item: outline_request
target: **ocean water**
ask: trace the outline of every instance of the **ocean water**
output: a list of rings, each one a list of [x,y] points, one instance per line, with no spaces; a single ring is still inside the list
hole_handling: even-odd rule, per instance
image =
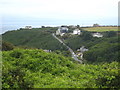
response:
[[[42,26],[37,25],[33,25],[21,24],[5,24],[1,26],[0,30],[0,34],[2,34],[8,31],[15,30],[22,28],[24,28],[26,26],[33,26],[35,28],[40,28]]]
[[[32,26],[32,28],[40,28],[42,26],[49,26],[54,27],[63,25],[65,24],[55,23],[47,23],[41,22],[43,23],[39,22],[6,22],[8,23],[3,23],[0,27],[0,34],[2,34],[8,31],[15,30],[22,28],[24,28],[26,26]],[[66,23],[65,25],[67,25]]]
[[[43,20],[39,21],[41,20],[35,20],[37,21],[33,20],[34,21],[30,20],[26,21],[22,19],[23,21],[18,20],[17,22],[17,20],[11,21],[5,21],[1,23],[3,24],[0,24],[0,34],[2,34],[8,31],[15,30],[22,28],[24,28],[26,26],[32,26],[34,28],[40,28],[42,26],[50,26],[54,27],[54,26],[69,25],[74,25],[87,26],[91,26],[96,23],[100,24],[101,25],[117,25],[118,23],[117,19],[113,19],[115,18],[108,20],[98,20],[100,21],[96,20],[92,20],[94,21],[89,20],[85,21],[79,20],[69,21],[71,20]]]

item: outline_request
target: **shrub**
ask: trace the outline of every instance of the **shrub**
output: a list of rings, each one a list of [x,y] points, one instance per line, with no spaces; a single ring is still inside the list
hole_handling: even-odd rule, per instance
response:
[[[3,41],[2,44],[2,51],[6,51],[13,50],[14,49],[14,45],[10,43]]]

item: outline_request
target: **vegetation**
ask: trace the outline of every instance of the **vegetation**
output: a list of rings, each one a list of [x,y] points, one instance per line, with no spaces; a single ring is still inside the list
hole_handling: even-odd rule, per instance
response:
[[[117,32],[113,31],[112,31],[101,33],[105,36],[101,38],[92,37],[92,36],[91,32],[84,31],[83,30],[82,35],[78,35],[70,36],[65,38],[63,37],[64,38],[64,42],[75,51],[77,51],[77,49],[78,49],[82,46],[84,46],[90,50],[84,53],[84,59],[90,62],[106,62],[119,61],[119,57],[118,54],[120,51],[119,46],[120,48],[120,40],[119,42]]]
[[[2,35],[3,40],[14,44],[16,46],[29,47],[33,48],[46,49],[54,51],[57,50],[67,50],[65,46],[64,46],[57,40],[52,36],[52,33],[55,32],[56,28],[51,28],[45,27],[47,28],[34,28],[31,30],[23,30],[25,29],[15,31],[11,31],[7,32]]]
[[[12,49],[14,49],[14,45],[10,43],[3,41],[2,42],[2,51],[14,50]]]
[[[119,46],[120,48],[120,42],[119,45],[116,41],[112,41],[117,39],[116,38],[112,38],[114,39],[109,40],[106,42],[102,41],[99,43],[95,45],[88,49],[90,50],[84,53],[84,57],[87,61],[94,62],[106,62],[119,61],[120,60],[119,55],[120,51]]]
[[[83,28],[84,30],[92,32],[99,32],[112,31],[118,31],[118,27],[112,27],[108,26],[110,27],[93,27]]]
[[[45,27],[40,28],[34,28],[31,30],[26,30],[22,29],[15,31],[9,31],[3,34],[2,36],[4,41],[3,40],[2,47],[3,52],[2,79],[2,87],[5,88],[120,88],[119,82],[120,76],[118,73],[120,69],[118,66],[120,64],[119,61],[120,59],[118,55],[119,55],[120,51],[119,46],[120,48],[119,32],[115,31],[112,31],[102,30],[106,32],[102,32],[100,31],[103,35],[105,37],[100,38],[92,37],[92,33],[84,30],[82,29],[78,26],[82,31],[82,35],[72,35],[68,33],[62,37],[59,36],[60,40],[61,39],[70,47],[75,51],[81,47],[82,46],[84,46],[89,49],[89,50],[83,53],[84,55],[84,63],[80,65],[77,61],[76,63],[71,57],[68,57],[72,54],[67,50],[65,46],[63,45],[52,36],[52,33],[56,33],[55,32],[57,28]],[[43,51],[42,49],[46,49],[54,51],[50,53],[48,53]],[[70,29],[70,32],[72,32],[72,29]],[[99,32],[98,28],[96,32]],[[19,49],[22,48],[24,49]]]
[[[120,74],[118,74],[119,69],[118,66],[119,63],[115,61],[110,63],[99,63],[98,65],[90,64],[78,64],[77,62],[73,62],[72,58],[68,58],[54,53],[47,53],[42,50],[34,49],[13,49],[15,50],[7,51],[3,51],[3,56],[2,84],[2,88],[120,88],[119,82],[120,76]]]

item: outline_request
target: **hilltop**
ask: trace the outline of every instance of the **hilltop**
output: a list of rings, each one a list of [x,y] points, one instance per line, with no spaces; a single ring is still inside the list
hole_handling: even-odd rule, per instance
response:
[[[58,50],[66,50],[66,49],[63,45],[62,46],[60,42],[55,39],[52,35],[53,32],[55,32],[56,28],[34,28],[30,30],[28,29],[29,30],[25,29],[19,30],[9,31],[3,34],[2,37],[3,41],[6,41],[11,43],[15,45],[16,46],[28,47],[42,49],[53,50],[51,51]]]

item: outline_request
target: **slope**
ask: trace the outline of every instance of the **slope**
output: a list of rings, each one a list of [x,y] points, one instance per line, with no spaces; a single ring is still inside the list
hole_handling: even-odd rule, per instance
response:
[[[66,49],[65,46],[61,45],[61,43],[56,40],[52,35],[52,32],[54,32],[54,27],[53,30],[50,28],[46,28],[42,29],[44,28],[40,28],[38,29],[26,30],[22,30],[10,31],[3,34],[2,37],[3,41],[6,41],[12,43],[17,46],[22,46],[27,47],[38,48],[52,50],[64,50]]]
[[[71,58],[67,58],[61,55],[58,55],[54,53],[47,53],[42,50],[34,49],[25,50],[23,49],[14,49],[16,50],[8,51],[3,51],[3,64],[2,77],[2,87],[5,88],[50,88],[119,88],[119,80],[120,76],[118,73],[118,62],[106,63],[97,65],[89,64],[79,64],[75,62],[73,62]]]

